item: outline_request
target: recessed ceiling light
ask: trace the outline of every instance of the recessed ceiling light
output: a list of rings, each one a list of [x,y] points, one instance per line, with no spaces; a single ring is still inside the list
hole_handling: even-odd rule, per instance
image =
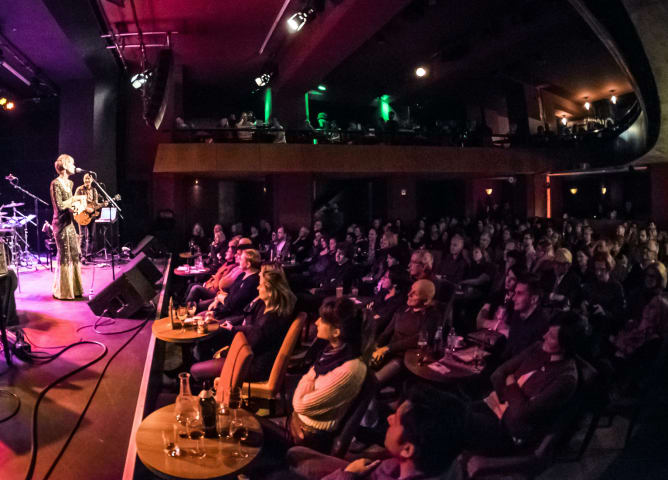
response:
[[[423,77],[427,75],[427,69],[421,66],[417,68],[416,68],[415,72],[416,76],[421,77]]]

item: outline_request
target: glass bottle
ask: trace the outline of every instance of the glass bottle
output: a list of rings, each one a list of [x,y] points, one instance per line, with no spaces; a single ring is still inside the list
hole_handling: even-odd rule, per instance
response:
[[[215,402],[213,391],[205,385],[203,390],[199,394],[199,406],[201,411],[205,432],[205,437],[210,438],[214,438],[217,436],[216,427],[216,400]]]
[[[179,373],[180,390],[175,402],[175,410],[176,420],[182,425],[186,425],[189,418],[192,419],[199,417],[199,406],[196,398],[192,395],[189,382],[190,378],[190,374],[186,372]]]

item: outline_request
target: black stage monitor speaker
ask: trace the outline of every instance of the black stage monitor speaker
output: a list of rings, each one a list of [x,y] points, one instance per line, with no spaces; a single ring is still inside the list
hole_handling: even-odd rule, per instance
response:
[[[171,49],[165,49],[160,51],[158,58],[157,67],[149,86],[149,92],[148,97],[144,103],[144,118],[147,124],[153,126],[157,130],[160,128],[167,106],[170,95],[169,89],[171,85],[170,79],[173,69],[173,58]]]
[[[101,291],[87,304],[96,315],[101,315],[106,312],[107,316],[127,318],[136,312],[155,296],[156,290],[155,283],[162,275],[152,262],[142,253],[125,266],[119,276]]]
[[[147,256],[152,257],[160,256],[164,249],[160,244],[160,242],[152,235],[147,235],[130,251],[130,257],[134,258],[142,252],[146,254]]]

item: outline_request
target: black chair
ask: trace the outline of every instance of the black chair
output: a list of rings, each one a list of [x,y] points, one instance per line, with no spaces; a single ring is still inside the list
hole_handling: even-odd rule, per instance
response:
[[[353,439],[368,408],[378,389],[378,383],[374,372],[368,369],[364,382],[359,393],[356,398],[350,406],[333,440],[330,455],[341,458],[344,458]]]

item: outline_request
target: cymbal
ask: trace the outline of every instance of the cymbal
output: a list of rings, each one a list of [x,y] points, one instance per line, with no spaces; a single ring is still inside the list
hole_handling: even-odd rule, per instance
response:
[[[14,208],[24,206],[24,203],[22,202],[13,202],[8,204],[0,206],[0,209],[5,208]]]

